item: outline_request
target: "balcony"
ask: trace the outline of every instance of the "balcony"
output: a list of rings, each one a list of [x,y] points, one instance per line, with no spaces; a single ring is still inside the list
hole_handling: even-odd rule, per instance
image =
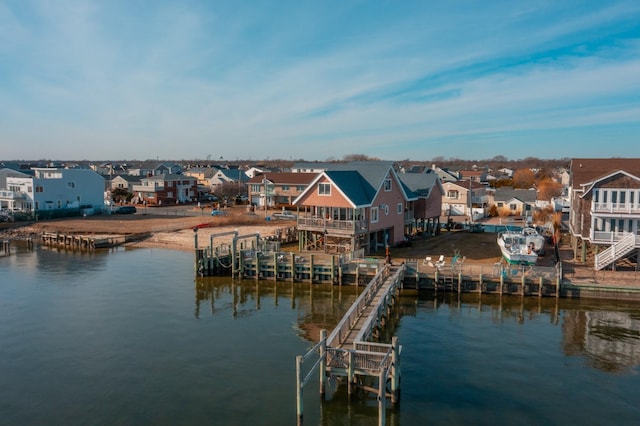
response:
[[[636,204],[626,203],[592,203],[592,212],[595,213],[625,214],[640,214],[640,205]]]
[[[26,192],[22,191],[13,191],[4,190],[0,191],[0,198],[7,200],[13,200],[26,199],[28,194]]]
[[[602,244],[612,244],[617,242],[621,240],[627,233],[623,232],[612,232],[594,231],[591,240],[593,243]],[[635,247],[640,247],[640,235],[636,234],[635,239]]]
[[[332,233],[353,234],[365,233],[368,231],[367,220],[343,220],[327,219],[315,216],[300,216],[298,219],[298,229],[303,230],[324,232],[325,230]]]

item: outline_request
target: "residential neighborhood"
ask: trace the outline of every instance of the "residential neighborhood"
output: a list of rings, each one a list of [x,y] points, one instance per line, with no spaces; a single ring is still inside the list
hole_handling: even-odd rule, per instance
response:
[[[152,207],[205,203],[225,205],[242,204],[257,210],[286,210],[295,213],[302,250],[329,253],[351,252],[378,253],[386,247],[405,244],[415,235],[434,235],[447,225],[481,223],[493,217],[533,219],[542,212],[567,212],[568,227],[575,242],[575,257],[594,264],[594,269],[602,269],[623,258],[635,261],[640,244],[640,159],[588,159],[571,159],[567,166],[552,170],[548,179],[555,189],[551,193],[533,180],[540,169],[519,169],[472,166],[456,170],[431,163],[420,165],[378,160],[299,163],[277,168],[257,163],[218,164],[140,163],[119,164],[115,163],[63,164],[56,165],[5,163],[0,171],[0,217],[6,221],[89,215],[110,214],[116,205],[128,204]],[[530,187],[513,187],[513,176],[531,176]]]

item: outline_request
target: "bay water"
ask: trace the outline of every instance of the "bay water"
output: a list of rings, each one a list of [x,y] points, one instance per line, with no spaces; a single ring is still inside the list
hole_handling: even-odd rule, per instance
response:
[[[295,356],[307,352],[321,328],[331,330],[358,295],[357,287],[230,280],[226,278],[195,278],[192,254],[160,249],[114,249],[86,253],[37,248],[33,252],[19,246],[11,256],[0,257],[0,424],[130,425],[197,424],[230,425],[295,425]],[[640,304],[614,301],[586,301],[490,296],[404,292],[387,335],[396,334],[403,346],[400,404],[387,409],[387,425],[519,424],[640,424]],[[347,403],[344,386],[337,386],[324,403],[319,400],[316,378],[305,388],[304,421],[306,425],[377,425],[376,398],[360,394]]]

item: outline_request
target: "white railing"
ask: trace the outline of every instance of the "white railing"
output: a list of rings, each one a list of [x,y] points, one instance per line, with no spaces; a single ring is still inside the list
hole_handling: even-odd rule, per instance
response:
[[[621,258],[627,254],[636,247],[637,247],[640,240],[634,233],[625,233],[624,237],[610,246],[610,247],[595,256],[595,269],[599,271],[616,260]]]
[[[364,220],[340,220],[328,219],[317,217],[302,216],[298,218],[298,226],[300,226],[325,230],[337,230],[362,232],[367,230],[367,222]]]
[[[636,214],[640,214],[640,205],[636,204],[626,203],[592,203],[592,212],[597,213],[615,213]]]

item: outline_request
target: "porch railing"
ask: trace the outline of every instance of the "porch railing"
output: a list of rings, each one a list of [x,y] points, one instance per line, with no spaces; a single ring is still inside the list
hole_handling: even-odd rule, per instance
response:
[[[640,205],[636,204],[626,203],[592,203],[592,211],[595,213],[615,213],[636,214],[640,214]]]
[[[300,228],[304,227],[318,229],[349,231],[364,232],[367,230],[367,224],[366,220],[342,220],[328,219],[320,217],[306,216],[302,216],[298,218],[298,227]]]

